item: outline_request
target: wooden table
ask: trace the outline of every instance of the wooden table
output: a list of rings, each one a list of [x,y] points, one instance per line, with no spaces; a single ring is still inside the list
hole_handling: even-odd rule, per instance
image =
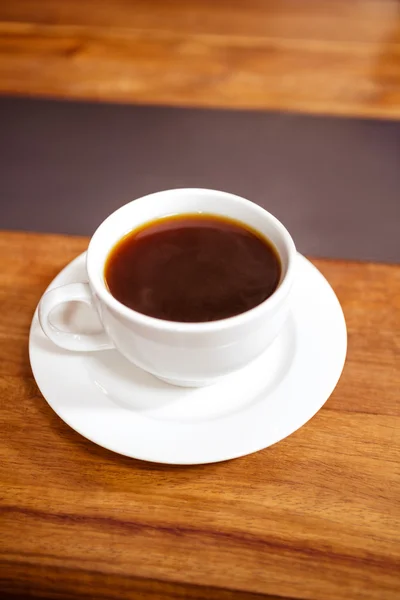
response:
[[[348,357],[342,378],[325,407],[301,430],[267,450],[232,462],[189,468],[152,465],[115,455],[85,440],[65,425],[49,408],[34,382],[28,360],[28,332],[35,306],[48,283],[66,263],[86,248],[88,239],[0,232],[0,598],[18,594],[45,598],[146,599],[171,598],[212,599],[397,600],[400,596],[400,545],[399,394],[400,266],[314,260],[338,294],[346,316],[349,339]],[[233,108],[272,109],[387,118],[400,116],[400,6],[397,0],[192,0],[151,0],[96,0],[16,0],[0,4],[0,93],[142,103]]]
[[[160,104],[290,110],[318,113],[400,117],[400,5],[398,0],[153,0],[4,0],[0,5],[0,93]]]
[[[340,383],[323,409],[299,431],[271,448],[238,460],[207,466],[174,468],[143,463],[111,453],[80,437],[55,415],[40,394],[32,376],[28,358],[28,332],[34,309],[44,289],[59,270],[88,245],[85,238],[2,232],[0,236],[0,424],[0,597],[15,593],[39,597],[115,599],[133,598],[254,599],[261,598],[323,600],[398,600],[400,591],[399,386],[400,267],[324,260],[313,261],[331,283],[342,303],[348,326],[349,346],[347,362]]]

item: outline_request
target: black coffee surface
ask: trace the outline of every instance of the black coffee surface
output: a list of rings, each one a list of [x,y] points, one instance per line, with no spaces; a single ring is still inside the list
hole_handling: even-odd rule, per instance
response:
[[[281,274],[281,264],[276,250],[268,240],[239,222],[212,215],[189,214],[158,219],[130,232],[115,245],[107,258],[104,275],[107,286],[112,295],[123,304],[143,314],[165,320],[181,322],[204,322],[224,319],[244,312],[258,305],[270,296],[278,286]]]

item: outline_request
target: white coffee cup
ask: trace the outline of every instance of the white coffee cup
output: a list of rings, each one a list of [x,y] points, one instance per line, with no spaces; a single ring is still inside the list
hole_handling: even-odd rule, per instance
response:
[[[166,382],[180,386],[196,387],[210,384],[219,378],[243,367],[262,353],[280,332],[290,309],[290,292],[294,278],[296,251],[291,235],[276,218],[259,206],[238,196],[223,192],[203,189],[176,189],[154,193],[124,205],[105,220],[94,233],[89,245],[86,264],[88,281],[61,286],[44,294],[39,305],[39,320],[45,334],[58,346],[73,351],[95,351],[115,348],[131,362]],[[110,250],[128,232],[150,221],[170,215],[199,213],[200,212],[229,217],[251,227],[270,240],[278,251],[282,266],[282,276],[278,288],[269,298],[251,310],[224,320],[200,323],[182,323],[163,320],[144,315],[127,307],[114,298],[108,290],[104,278],[104,265]],[[94,334],[77,334],[58,330],[51,322],[51,312],[58,305],[73,301],[80,301],[90,305],[99,315],[104,331]]]

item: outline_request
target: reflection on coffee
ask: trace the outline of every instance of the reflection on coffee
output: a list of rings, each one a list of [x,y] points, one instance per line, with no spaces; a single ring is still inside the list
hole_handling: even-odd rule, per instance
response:
[[[113,296],[124,305],[146,315],[166,320],[180,322],[203,322],[219,320],[237,315],[257,306],[270,296],[277,289],[281,275],[281,263],[277,252],[271,242],[241,223],[224,217],[202,214],[188,214],[161,218],[145,224],[124,236],[114,247],[107,258],[104,275],[107,287]]]

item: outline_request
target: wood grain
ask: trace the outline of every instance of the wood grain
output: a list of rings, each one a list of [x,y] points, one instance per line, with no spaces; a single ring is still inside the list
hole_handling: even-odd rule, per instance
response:
[[[297,598],[313,600],[396,600],[399,596],[400,523],[399,386],[400,267],[324,260],[313,261],[335,288],[346,314],[349,336],[348,358],[342,378],[325,407],[301,430],[269,449],[235,461],[199,467],[169,467],[143,463],[111,453],[92,444],[71,430],[53,413],[37,389],[30,370],[27,350],[29,325],[40,295],[57,272],[88,245],[85,238],[4,232],[0,234],[0,424],[0,595],[20,594],[56,598],[207,598],[220,599]]]
[[[14,0],[0,5],[0,93],[127,102],[195,106],[289,110],[318,113],[386,117],[400,117],[400,6],[397,0],[270,0],[196,0],[152,1],[66,0],[59,2],[44,0]]]

